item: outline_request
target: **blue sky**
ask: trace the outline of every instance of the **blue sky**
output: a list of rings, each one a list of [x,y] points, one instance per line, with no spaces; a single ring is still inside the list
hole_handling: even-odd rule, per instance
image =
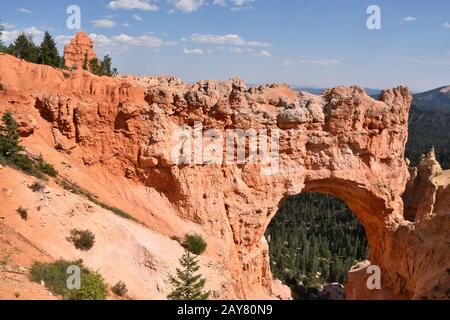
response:
[[[81,10],[81,27],[95,39],[97,53],[101,56],[109,52],[120,72],[144,75],[171,74],[191,82],[203,79],[226,79],[237,76],[249,83],[286,82],[293,85],[325,87],[356,84],[367,87],[380,88],[407,85],[417,92],[450,84],[450,0],[421,1],[405,0],[343,0],[339,1],[321,0],[118,0],[82,1],[70,0],[1,0],[0,5],[0,18],[6,29],[3,40],[9,43],[21,30],[31,33],[38,42],[44,30],[49,30],[61,48],[77,30],[69,30],[65,24],[68,17],[66,10],[69,5],[78,5]],[[369,30],[366,25],[368,5],[377,4],[381,10],[381,30]]]

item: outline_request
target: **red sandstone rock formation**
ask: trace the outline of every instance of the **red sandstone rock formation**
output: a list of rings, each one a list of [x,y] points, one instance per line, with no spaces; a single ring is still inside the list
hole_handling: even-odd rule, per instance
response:
[[[449,288],[448,264],[450,260],[449,241],[449,194],[448,179],[437,170],[419,170],[417,176],[412,182],[404,156],[409,109],[412,98],[407,88],[402,87],[383,91],[378,101],[370,97],[359,87],[341,87],[330,89],[320,96],[296,92],[285,85],[271,85],[248,89],[241,80],[217,81],[202,81],[191,85],[174,78],[101,78],[84,71],[74,71],[67,80],[59,70],[27,63],[6,55],[0,57],[0,77],[6,90],[0,93],[0,112],[11,108],[23,124],[32,116],[40,126],[24,140],[35,151],[45,149],[47,157],[59,159],[61,151],[73,167],[55,163],[62,174],[74,177],[79,184],[92,188],[106,181],[109,189],[98,196],[108,201],[109,190],[120,190],[113,196],[123,199],[122,206],[135,205],[134,216],[145,221],[150,228],[168,236],[176,232],[172,222],[180,218],[187,223],[178,226],[202,234],[208,239],[209,249],[207,254],[223,268],[222,273],[233,280],[216,297],[257,298],[271,296],[272,286],[268,249],[263,233],[285,197],[305,191],[328,193],[345,201],[365,227],[371,250],[369,260],[382,269],[382,286],[395,296],[419,299],[425,297],[443,298]],[[202,121],[204,130],[213,128],[222,133],[231,128],[279,131],[280,152],[279,171],[268,174],[260,164],[174,164],[171,154],[174,146],[172,133],[181,126],[192,128],[194,121]],[[125,185],[145,185],[152,199],[123,190]],[[365,285],[364,281],[349,284],[356,299]],[[97,178],[94,184],[79,177],[84,171]],[[425,205],[411,201],[424,197]],[[152,204],[156,210],[152,212],[143,210]],[[360,297],[378,297],[369,293]]]
[[[70,43],[65,46],[64,53],[64,60],[67,67],[72,68],[82,68],[87,54],[88,64],[91,59],[96,58],[96,54],[94,50],[94,44],[88,35],[84,32],[78,32],[72,39]]]

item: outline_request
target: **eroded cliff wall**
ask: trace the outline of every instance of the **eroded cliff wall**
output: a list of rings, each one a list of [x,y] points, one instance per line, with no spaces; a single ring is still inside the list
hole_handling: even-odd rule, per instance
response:
[[[149,227],[168,236],[175,230],[166,216],[171,214],[191,224],[211,241],[210,256],[222,266],[233,282],[223,288],[222,297],[247,298],[272,296],[272,282],[267,243],[264,237],[264,231],[285,197],[305,191],[329,193],[345,201],[365,227],[370,246],[370,262],[382,268],[382,287],[391,290],[393,295],[411,298],[444,297],[448,288],[448,262],[449,190],[442,178],[431,194],[436,195],[433,204],[417,213],[407,213],[406,217],[427,217],[416,221],[405,220],[403,196],[410,177],[404,155],[408,126],[408,114],[412,98],[407,88],[402,87],[383,91],[378,101],[370,97],[359,87],[341,87],[330,89],[320,96],[294,91],[282,83],[248,89],[240,79],[225,81],[201,81],[192,85],[170,77],[139,78],[129,77],[109,78],[96,76],[82,70],[71,72],[30,64],[4,54],[0,59],[0,79],[6,90],[0,93],[0,111],[11,110],[19,117],[23,139],[34,151],[40,148],[32,140],[39,136],[48,149],[47,154],[62,153],[72,161],[80,173],[96,169],[108,174],[108,184],[117,190],[123,178],[133,184],[145,186],[150,193],[159,195],[153,199],[160,210],[171,213],[151,218],[155,214],[146,210],[146,199],[121,194],[125,203],[127,198],[141,208],[133,213],[146,220]],[[227,163],[226,151],[214,136],[223,138],[237,130],[246,130],[240,140],[249,144],[252,138],[264,136],[271,147],[270,161],[250,159],[252,154],[249,150],[244,152],[245,162],[239,162],[237,147]],[[174,162],[174,150],[191,145],[191,149],[181,165]],[[354,295],[347,298],[357,298],[365,287],[365,280],[350,284]],[[73,169],[56,162],[59,171],[76,179]],[[198,132],[213,134],[203,137],[200,156],[195,146]],[[191,137],[182,143],[173,137],[178,131]],[[220,157],[206,159],[205,149]],[[105,192],[100,197],[109,198]]]

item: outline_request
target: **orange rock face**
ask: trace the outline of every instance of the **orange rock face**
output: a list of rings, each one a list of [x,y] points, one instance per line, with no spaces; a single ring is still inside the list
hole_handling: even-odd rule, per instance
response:
[[[92,40],[85,32],[78,32],[72,39],[70,43],[65,46],[64,53],[64,58],[66,66],[70,68],[82,69],[84,62],[87,53],[88,63],[91,59],[96,58],[96,54],[94,50],[94,44]]]
[[[168,237],[177,232],[194,232],[202,234],[208,241],[208,256],[221,265],[221,273],[233,280],[215,297],[220,298],[261,298],[273,296],[271,272],[265,230],[285,198],[305,191],[331,194],[345,201],[365,227],[370,246],[370,261],[381,268],[381,286],[395,296],[418,299],[426,297],[444,298],[448,289],[449,237],[449,182],[441,177],[422,177],[423,184],[411,180],[404,154],[408,128],[408,115],[412,98],[408,89],[403,87],[383,91],[378,101],[370,97],[359,87],[341,87],[330,89],[320,96],[294,91],[285,85],[271,85],[248,89],[238,78],[226,82],[202,81],[192,85],[175,78],[98,77],[81,70],[72,72],[67,80],[61,72],[46,66],[32,65],[9,56],[0,56],[0,76],[6,91],[0,93],[0,112],[12,108],[22,123],[32,116],[38,123],[24,140],[36,153],[45,148],[47,158],[59,159],[61,151],[73,169],[56,164],[61,173],[77,179],[82,173],[95,173],[95,183],[78,178],[78,183],[93,188],[102,183],[107,184],[110,190],[120,190],[113,197],[122,198],[122,206],[135,205],[132,214],[145,221],[149,227]],[[205,161],[205,153],[199,155],[195,147],[196,123],[202,123],[201,134],[212,128],[216,136],[226,137],[229,129],[249,130],[244,141],[251,141],[253,132],[267,132],[271,138],[269,142],[278,152],[276,164],[249,161],[250,151],[244,152],[245,162],[237,162],[238,152],[232,154],[230,162]],[[360,275],[350,284],[351,290],[347,298],[379,298],[381,295],[359,294],[367,286]],[[200,160],[178,165],[173,154],[186,144],[192,147],[187,158]],[[128,185],[145,186],[151,200],[143,194],[137,196],[123,186],[125,178]],[[173,137],[181,129],[191,133],[193,138],[180,145]],[[427,207],[411,202],[410,190],[416,190],[415,197],[433,198]],[[207,142],[212,139],[211,131],[203,140],[203,146],[222,154],[219,143],[211,147]],[[170,227],[177,218],[186,223]],[[108,201],[108,190],[98,196]],[[157,209],[153,212],[145,210],[150,204]]]

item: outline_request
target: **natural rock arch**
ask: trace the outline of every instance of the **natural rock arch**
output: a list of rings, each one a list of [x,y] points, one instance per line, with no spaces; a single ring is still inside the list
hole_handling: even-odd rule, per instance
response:
[[[408,89],[402,87],[382,92],[378,101],[372,98],[360,87],[340,87],[328,90],[319,96],[294,91],[286,85],[271,85],[248,89],[238,78],[226,82],[203,81],[190,85],[171,77],[149,78],[118,77],[114,78],[97,77],[81,70],[71,73],[68,79],[58,70],[45,66],[33,65],[6,55],[0,57],[0,76],[7,89],[1,108],[23,114],[20,127],[26,127],[30,115],[52,127],[47,139],[87,166],[98,166],[108,170],[112,176],[124,177],[158,191],[167,201],[167,211],[195,223],[209,241],[212,257],[219,261],[230,280],[218,296],[230,298],[251,298],[266,297],[272,295],[272,280],[264,231],[285,197],[305,191],[327,192],[344,200],[364,224],[372,250],[370,256],[371,262],[382,268],[383,287],[410,298],[419,298],[434,294],[442,298],[448,288],[449,198],[448,177],[438,169],[417,171],[411,175],[425,181],[427,206],[419,207],[415,203],[412,216],[421,219],[413,223],[404,219],[403,200],[419,197],[424,183],[416,184],[410,177],[404,155],[408,126],[408,114],[412,98]],[[202,122],[205,130],[213,127],[221,132],[231,128],[279,131],[279,171],[268,175],[259,164],[196,164],[174,165],[171,155],[173,131],[183,126],[191,127],[196,120]],[[435,166],[431,156],[424,166]],[[365,286],[363,280],[353,286]],[[434,176],[423,176],[429,171]],[[40,79],[32,83],[28,79]]]

